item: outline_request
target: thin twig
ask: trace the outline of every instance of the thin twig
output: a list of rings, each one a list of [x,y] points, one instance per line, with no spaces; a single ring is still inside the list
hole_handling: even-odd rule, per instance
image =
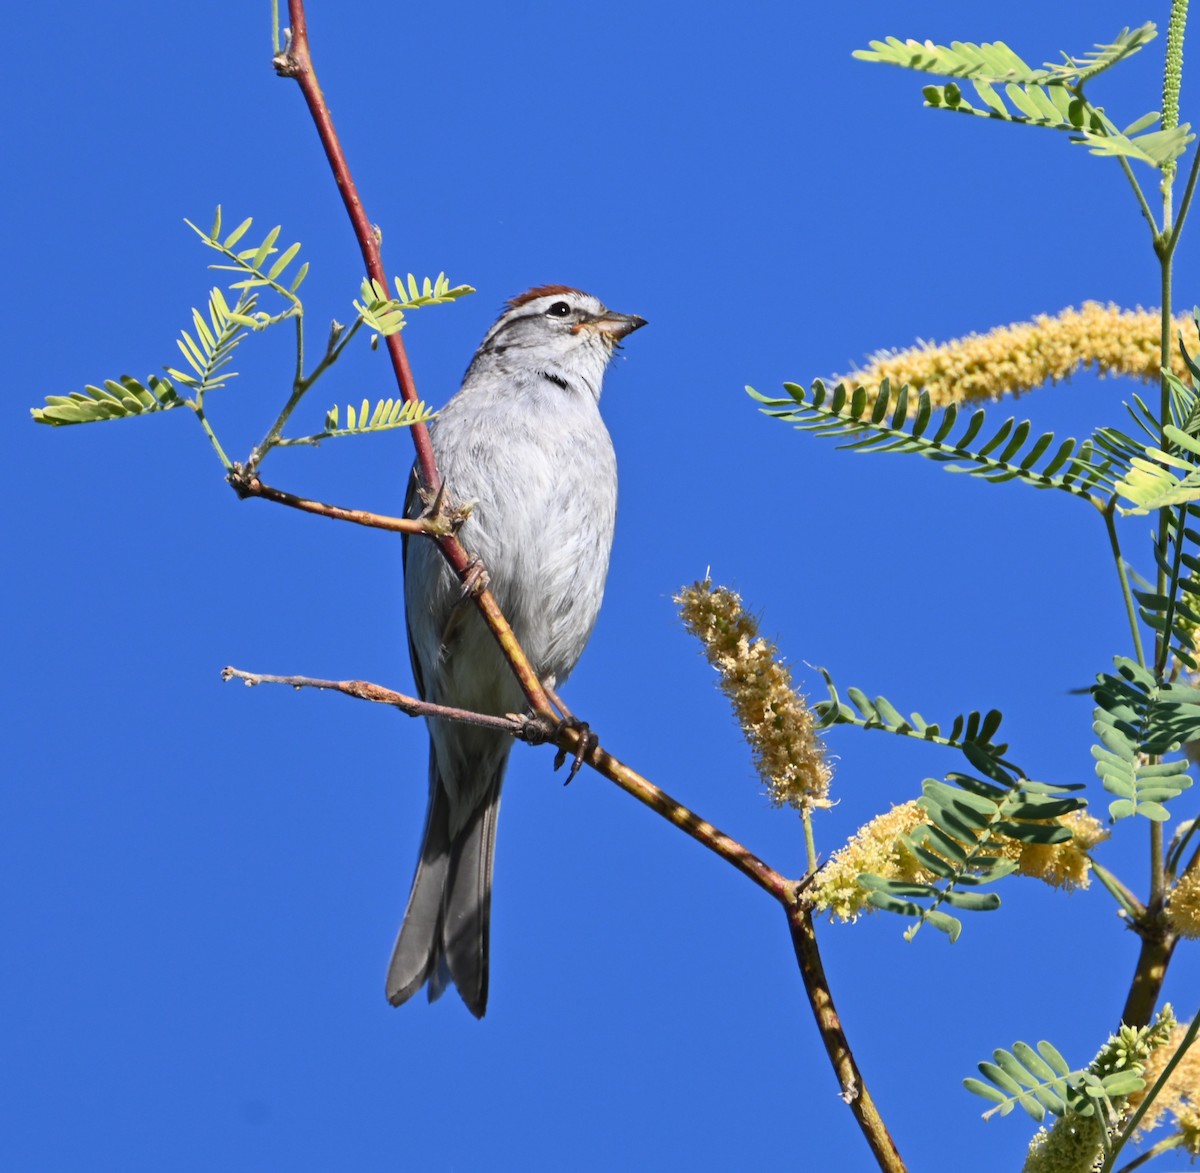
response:
[[[769,866],[741,844],[677,801],[659,787],[597,745],[583,759],[588,765],[730,864],[778,901],[786,902],[797,887],[797,881],[789,879]],[[568,725],[555,743],[571,754],[576,750],[579,733]]]
[[[1138,664],[1145,668],[1145,656],[1137,614],[1115,523],[1115,513],[1119,498],[1114,494],[1108,502],[1103,511],[1109,541],[1119,579],[1120,586],[1133,641]]]
[[[249,687],[265,684],[284,685],[295,689],[308,688],[338,692],[356,699],[392,706],[410,716],[440,718],[500,730],[523,740],[535,740],[528,732],[529,720],[518,716],[494,716],[427,702],[367,681],[359,680],[336,681],[309,677],[250,673],[228,665],[222,671],[222,680],[240,680]]]
[[[530,744],[552,743],[572,754],[577,747],[579,732],[568,724],[550,733],[544,721],[520,715],[495,716],[427,702],[362,679],[338,681],[302,676],[253,673],[229,666],[222,670],[223,680],[241,680],[249,686],[264,684],[335,691],[356,699],[389,705],[413,717],[435,717],[497,729]],[[783,876],[748,850],[599,746],[593,746],[584,760],[603,775],[735,867],[776,899],[787,903],[798,883]]]
[[[1164,246],[1165,253],[1169,257],[1173,254],[1193,199],[1197,184],[1197,180],[1200,175],[1200,151],[1197,151],[1193,159],[1183,197],[1181,201],[1176,221]]]
[[[399,518],[357,509],[349,509],[301,497],[266,485],[256,475],[245,475],[243,470],[236,466],[227,479],[241,498],[258,497],[332,519],[388,531],[416,535],[426,535],[432,532],[424,519]]]
[[[1159,248],[1160,233],[1152,211],[1129,163],[1123,156],[1119,156],[1119,162],[1130,184],[1137,199],[1142,213],[1149,226],[1151,237],[1155,247]]]
[[[1122,1167],[1117,1173],[1130,1173],[1169,1151],[1184,1146],[1185,1140],[1182,1134],[1177,1133],[1158,1142],[1149,1149]]]

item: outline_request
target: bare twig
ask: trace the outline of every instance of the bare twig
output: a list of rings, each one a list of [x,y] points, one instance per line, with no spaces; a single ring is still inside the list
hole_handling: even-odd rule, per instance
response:
[[[1130,1173],[1169,1151],[1182,1147],[1186,1143],[1186,1139],[1181,1133],[1175,1133],[1154,1145],[1122,1167],[1117,1173]]]
[[[423,519],[398,518],[357,509],[349,509],[300,497],[264,484],[256,475],[247,475],[236,465],[227,478],[240,497],[258,497],[318,515],[382,530],[418,535],[424,535],[432,532]]]
[[[571,753],[576,749],[580,732],[569,725],[551,732],[545,720],[515,714],[496,716],[431,703],[364,680],[339,681],[302,676],[253,673],[229,666],[222,670],[223,680],[240,680],[249,686],[267,684],[335,691],[356,699],[388,705],[414,717],[433,717],[497,729],[529,744],[551,743]],[[738,869],[779,901],[787,901],[798,885],[784,877],[744,847],[597,745],[592,747],[584,759],[593,768]]]
[[[249,687],[265,684],[290,686],[295,689],[310,688],[339,692],[353,698],[395,707],[409,716],[441,718],[499,730],[524,740],[535,740],[527,732],[529,720],[515,715],[499,717],[427,702],[364,680],[348,680],[338,681],[306,677],[250,673],[228,665],[222,671],[222,680],[240,680]]]

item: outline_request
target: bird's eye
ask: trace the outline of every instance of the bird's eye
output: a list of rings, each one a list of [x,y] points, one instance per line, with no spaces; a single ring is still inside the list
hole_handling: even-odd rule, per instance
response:
[[[559,301],[552,304],[547,311],[547,316],[562,318],[567,317],[571,312],[571,306],[566,301]]]

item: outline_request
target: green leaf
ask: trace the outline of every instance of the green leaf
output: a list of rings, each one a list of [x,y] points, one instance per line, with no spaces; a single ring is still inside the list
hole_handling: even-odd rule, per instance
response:
[[[395,278],[396,298],[390,298],[384,286],[371,279],[363,279],[359,300],[354,302],[354,306],[363,322],[376,333],[385,336],[398,332],[405,324],[405,311],[452,302],[475,291],[472,286],[462,285],[451,287],[443,272],[435,279],[425,278],[420,284],[410,272],[407,284],[400,278]]]
[[[992,437],[981,445],[973,443],[987,421],[984,410],[976,410],[956,440],[949,440],[958,420],[958,407],[952,404],[941,413],[937,429],[928,433],[934,416],[925,390],[916,395],[917,410],[910,421],[907,406],[910,396],[907,387],[895,393],[885,379],[872,400],[861,386],[852,393],[841,383],[831,392],[818,379],[808,391],[796,383],[783,384],[790,398],[769,398],[747,386],[746,391],[761,404],[764,414],[793,424],[797,429],[846,441],[840,446],[858,451],[912,453],[947,465],[949,471],[967,473],[995,483],[1018,480],[1038,489],[1061,489],[1101,507],[1093,490],[1109,490],[1108,460],[1097,461],[1090,441],[1078,446],[1070,439],[1062,443],[1048,462],[1031,453],[1049,451],[1054,441],[1052,434],[1039,435],[1024,454],[1020,453],[1030,433],[1030,424],[1007,420]],[[889,407],[896,406],[888,420]]]
[[[1094,154],[1127,157],[1162,170],[1172,167],[1194,137],[1187,125],[1152,131],[1158,115],[1147,115],[1120,132],[1100,108],[1091,106],[1082,94],[1083,84],[1133,54],[1156,36],[1155,26],[1148,22],[1135,30],[1124,29],[1114,41],[1078,58],[1065,57],[1063,64],[1033,68],[1002,42],[985,43],[953,42],[950,46],[893,38],[871,42],[871,49],[855,51],[854,57],[963,80],[975,90],[978,106],[967,100],[957,82],[922,88],[927,107],[1063,131]]]
[[[407,287],[401,278],[394,279],[398,303],[405,309],[414,309],[449,303],[475,292],[474,288],[468,285],[462,285],[451,287],[444,273],[440,273],[433,281],[427,277],[419,284],[415,276],[409,273]]]
[[[1061,842],[1071,839],[1071,830],[1055,820],[1085,806],[1082,799],[1068,795],[1068,789],[1016,778],[977,744],[963,745],[963,753],[987,767],[991,782],[952,773],[946,781],[927,778],[919,804],[928,820],[903,838],[907,849],[933,880],[899,881],[866,873],[858,877],[858,885],[867,891],[870,905],[916,920],[904,935],[909,939],[927,922],[956,939],[962,928],[961,922],[943,911],[943,906],[966,912],[987,912],[1000,907],[999,895],[978,890],[1015,872],[1017,864],[1002,853],[1010,842]]]
[[[64,396],[46,396],[46,407],[30,409],[35,422],[55,426],[93,422],[130,417],[168,410],[186,404],[169,380],[150,375],[145,385],[127,374],[118,381],[107,380],[104,388],[88,385],[84,391]]]
[[[1021,85],[1080,84],[1137,52],[1157,35],[1155,25],[1148,23],[1133,30],[1125,28],[1111,44],[1096,46],[1093,51],[1076,59],[1068,57],[1059,66],[1047,65],[1037,70],[1025,62],[1003,42],[977,44],[956,41],[947,46],[888,37],[883,41],[871,41],[869,50],[856,50],[852,56],[863,61],[887,63],[910,69],[995,84],[1012,83]]]
[[[1176,797],[1192,785],[1186,758],[1164,762],[1156,759],[1180,751],[1185,744],[1200,738],[1200,690],[1190,685],[1161,681],[1153,672],[1124,657],[1115,658],[1115,673],[1101,673],[1091,691],[1096,702],[1093,727],[1102,744],[1092,747],[1096,770],[1106,790],[1119,797],[1109,807],[1110,818],[1117,819],[1140,815],[1153,821],[1165,821],[1170,815],[1163,803]]]
[[[179,384],[196,394],[198,403],[208,391],[220,388],[236,373],[225,370],[232,359],[234,351],[246,334],[248,322],[255,323],[251,315],[256,303],[255,295],[243,294],[231,311],[221,290],[215,287],[210,293],[207,322],[198,308],[192,311],[196,338],[184,330],[176,343],[192,373],[168,367],[168,374]]]
[[[1040,1124],[1048,1114],[1060,1117],[1081,1107],[1090,1076],[1087,1068],[1071,1070],[1059,1052],[1049,1042],[1043,1041],[1035,1048],[1018,1041],[1011,1050],[997,1049],[993,1054],[994,1062],[982,1061],[977,1066],[984,1080],[969,1077],[963,1081],[965,1089],[994,1104],[983,1116],[1006,1115],[1017,1105]]]
[[[343,411],[335,404],[326,414],[323,431],[312,435],[284,438],[278,442],[281,446],[298,445],[317,445],[325,440],[350,436],[372,434],[428,422],[437,416],[424,402],[410,402],[400,398],[378,399],[373,405],[365,398],[358,407],[348,404]],[[339,422],[344,418],[346,422],[344,427]]]
[[[252,225],[253,221],[253,217],[247,217],[225,239],[221,244],[222,250],[232,250]],[[213,240],[218,239],[219,233],[215,229],[211,235]]]
[[[287,268],[294,260],[300,249],[299,243],[291,245],[273,261],[269,269],[264,268],[269,258],[273,257],[278,251],[275,246],[281,231],[280,226],[274,227],[258,245],[238,250],[237,246],[253,224],[253,218],[244,219],[223,241],[219,236],[220,214],[219,208],[214,232],[207,233],[188,220],[184,220],[207,246],[222,254],[230,264],[214,263],[211,268],[241,274],[241,279],[231,284],[230,288],[246,291],[269,286],[290,302],[290,309],[281,316],[288,317],[299,306],[294,294],[307,271],[307,264],[303,267],[299,276],[292,281],[289,289],[280,283]],[[283,318],[267,318],[262,324],[271,324]]]

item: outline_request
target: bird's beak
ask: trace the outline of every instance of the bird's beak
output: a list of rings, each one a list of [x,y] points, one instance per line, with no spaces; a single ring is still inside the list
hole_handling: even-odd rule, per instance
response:
[[[614,342],[618,341],[638,329],[647,324],[645,319],[634,315],[627,315],[606,311],[603,315],[593,320],[581,324],[578,328],[589,328],[605,336],[607,340]]]

